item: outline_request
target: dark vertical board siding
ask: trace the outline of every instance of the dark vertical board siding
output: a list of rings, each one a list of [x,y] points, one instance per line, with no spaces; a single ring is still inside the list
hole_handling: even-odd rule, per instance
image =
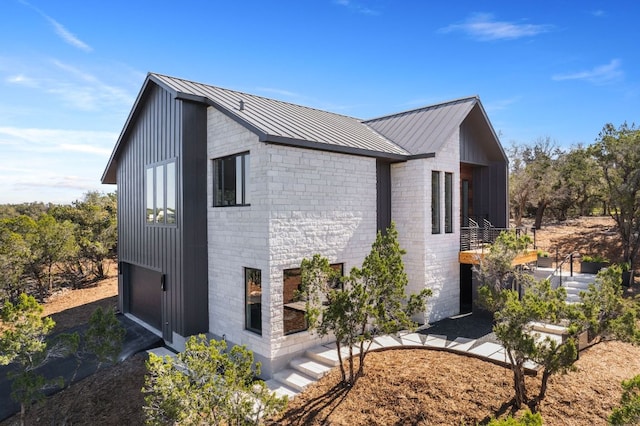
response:
[[[177,307],[172,301],[180,292],[181,272],[181,222],[176,226],[148,226],[145,221],[145,166],[173,158],[179,158],[182,150],[182,141],[180,132],[171,132],[171,129],[179,126],[180,114],[180,102],[173,99],[170,94],[154,85],[150,85],[139,108],[118,163],[118,173],[117,177],[119,210],[119,256],[121,261],[144,267],[161,272],[166,276],[167,289],[162,298],[162,330],[165,340],[172,341],[172,331],[181,330],[180,315],[175,314]],[[178,179],[177,195],[181,193],[181,180]]]
[[[377,186],[376,190],[377,200],[377,231],[384,231],[391,225],[391,186],[390,163],[378,159],[376,162],[376,170]]]
[[[183,142],[182,171],[181,175],[183,188],[181,202],[183,214],[183,288],[181,304],[184,314],[184,321],[181,335],[189,335],[208,331],[208,264],[207,241],[207,170],[206,131],[207,116],[205,107],[199,104],[182,102],[182,138]]]

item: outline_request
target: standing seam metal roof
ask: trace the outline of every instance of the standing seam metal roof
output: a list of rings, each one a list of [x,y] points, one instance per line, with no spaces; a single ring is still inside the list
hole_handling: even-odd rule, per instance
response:
[[[363,123],[375,130],[379,133],[399,144],[413,155],[423,154],[429,152],[438,152],[445,143],[479,101],[478,96],[472,96],[401,113],[364,121]]]
[[[201,98],[216,107],[221,108],[238,120],[247,124],[261,133],[261,140],[269,142],[292,143],[299,141],[314,142],[327,145],[402,156],[407,156],[409,152],[365,125],[358,119],[294,104],[176,78],[157,74],[150,74],[150,78],[179,95],[184,94]],[[240,110],[240,101],[244,102],[243,110]]]

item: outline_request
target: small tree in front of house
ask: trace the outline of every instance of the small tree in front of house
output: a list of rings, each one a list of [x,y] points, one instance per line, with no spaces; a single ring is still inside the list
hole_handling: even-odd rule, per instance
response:
[[[631,379],[622,381],[623,394],[620,401],[620,405],[614,408],[609,418],[610,424],[615,426],[634,425],[640,423],[640,375],[637,375]]]
[[[174,357],[161,357],[151,353],[147,362],[148,373],[142,391],[146,394],[144,410],[148,424],[158,425],[173,424],[260,424],[262,418],[277,414],[286,407],[286,398],[280,398],[270,391],[263,381],[254,379],[260,374],[260,363],[254,363],[253,353],[242,346],[235,346],[228,351],[225,341],[207,340],[204,335],[190,337],[187,341],[185,350]]]
[[[0,335],[0,365],[6,365],[14,363],[19,367],[17,372],[11,373],[12,385],[11,397],[21,405],[20,417],[22,425],[27,410],[33,402],[38,401],[44,397],[43,390],[51,386],[62,386],[61,379],[47,382],[44,377],[38,374],[35,370],[53,358],[64,357],[76,351],[78,346],[79,338],[77,334],[60,334],[54,339],[45,339],[55,325],[54,321],[48,317],[42,317],[42,309],[33,296],[28,296],[24,293],[19,296],[17,303],[6,302],[0,311],[0,316],[2,331]]]
[[[385,234],[379,232],[370,252],[365,259],[361,268],[353,268],[349,276],[343,278],[343,286],[335,285],[337,278],[326,259],[317,254],[310,260],[304,259],[301,265],[302,293],[306,301],[306,317],[310,330],[315,330],[321,337],[332,333],[336,340],[343,383],[351,387],[364,372],[365,358],[373,338],[377,335],[390,334],[406,329],[411,331],[416,325],[411,316],[425,309],[426,298],[431,295],[430,289],[424,289],[418,293],[407,296],[405,290],[408,282],[401,256],[406,252],[399,245],[397,231],[393,222]],[[348,373],[344,368],[342,360],[342,348],[348,349]],[[354,364],[354,355],[357,351],[359,361],[357,371]]]

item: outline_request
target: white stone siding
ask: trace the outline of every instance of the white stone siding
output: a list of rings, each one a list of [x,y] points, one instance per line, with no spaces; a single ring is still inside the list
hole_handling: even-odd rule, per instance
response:
[[[441,151],[437,152],[435,158],[418,159],[392,165],[391,171],[392,193],[392,217],[398,229],[401,246],[407,251],[404,259],[409,281],[408,292],[415,292],[425,287],[431,288],[433,295],[428,300],[427,310],[424,315],[415,320],[433,322],[459,313],[460,287],[459,251],[460,221],[459,133],[455,132]],[[431,171],[441,171],[440,186],[440,207],[441,233],[432,235],[431,206]],[[453,173],[453,233],[445,233],[444,221],[445,213],[444,173]]]
[[[318,337],[307,332],[283,336],[283,269],[298,268],[303,258],[319,253],[334,263],[343,263],[346,274],[354,266],[360,266],[375,239],[376,229],[376,159],[258,142],[258,137],[213,108],[208,108],[208,160],[249,151],[251,164],[248,188],[251,206],[213,208],[212,165],[209,160],[208,174],[209,326],[209,332],[217,337],[225,336],[231,343],[247,345],[263,363],[263,371],[268,375],[290,356],[319,343]],[[262,270],[262,336],[245,329],[244,267],[256,268]]]
[[[267,355],[270,348],[269,341],[270,327],[264,307],[269,305],[268,209],[267,178],[267,147],[258,141],[257,136],[213,108],[208,107],[207,135],[208,171],[207,176],[209,287],[209,332],[218,337],[225,336],[227,340],[235,344],[244,344],[258,354]],[[250,206],[226,207],[213,207],[212,174],[212,159],[239,153],[250,151],[250,175],[247,189],[250,195]],[[245,266],[262,270],[262,336],[245,329],[245,304],[244,271]]]
[[[272,303],[270,313],[272,329],[272,358],[295,354],[318,343],[318,338],[307,331],[283,336],[283,269],[298,268],[303,258],[309,258],[318,253],[328,258],[331,263],[343,263],[345,274],[354,266],[360,266],[376,236],[376,166],[375,159],[328,152],[273,145],[268,145],[269,165],[268,180],[270,207],[269,229]]]

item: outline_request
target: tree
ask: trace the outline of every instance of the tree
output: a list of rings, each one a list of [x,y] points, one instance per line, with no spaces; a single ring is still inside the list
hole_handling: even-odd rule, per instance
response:
[[[629,262],[633,272],[634,262],[640,248],[640,166],[640,130],[633,125],[623,124],[616,128],[610,123],[604,126],[595,143],[591,146],[590,151],[601,170],[608,190],[607,198],[611,211],[611,215],[615,221],[622,241],[622,256],[625,262]]]
[[[516,290],[521,288],[531,281],[531,274],[519,267],[513,265],[516,256],[526,250],[532,242],[531,238],[526,234],[519,234],[514,231],[503,231],[490,246],[487,252],[481,257],[478,265],[474,267],[474,273],[479,280],[487,289],[487,295],[480,300],[485,308],[492,312],[498,311],[504,302],[504,295],[503,290]]]
[[[619,406],[614,408],[609,418],[610,424],[615,426],[636,425],[640,423],[640,374],[630,379],[622,382],[623,394],[622,394]]]
[[[116,208],[116,198],[114,193],[104,195],[96,191],[90,191],[85,194],[83,200],[77,200],[70,206],[55,206],[49,212],[59,221],[69,221],[76,225],[74,233],[79,246],[76,258],[68,265],[81,279],[88,275],[98,280],[106,276],[105,261],[112,253],[117,243]]]
[[[534,227],[540,228],[545,211],[552,201],[560,185],[558,174],[557,162],[563,153],[550,137],[536,139],[532,144],[522,146],[514,145],[510,151],[511,168],[510,173],[510,196],[513,214],[516,224],[520,226],[522,217],[531,205],[535,211],[535,220]]]
[[[411,318],[415,314],[425,309],[426,298],[431,295],[431,289],[424,289],[418,293],[407,296],[405,292],[408,281],[402,260],[405,251],[400,248],[397,231],[393,222],[385,234],[379,232],[370,252],[365,259],[361,269],[353,268],[349,276],[343,278],[343,288],[335,285],[335,276],[332,272],[327,259],[316,254],[311,260],[304,259],[301,265],[302,274],[302,291],[306,301],[306,316],[310,330],[315,330],[321,337],[333,332],[336,341],[343,383],[351,387],[364,372],[365,358],[373,338],[378,335],[395,333],[404,329],[414,329],[416,324]],[[348,375],[343,366],[342,359],[342,348],[348,348]],[[354,351],[358,354],[359,361],[357,371],[354,365]]]
[[[25,291],[25,286],[22,280],[30,253],[28,245],[20,233],[13,231],[13,219],[0,219],[0,272],[0,301],[8,300],[13,303],[17,302],[19,294]]]
[[[260,363],[254,364],[253,354],[243,346],[234,346],[229,352],[225,341],[207,340],[204,335],[190,337],[187,341],[185,351],[178,353],[174,359],[168,356],[160,357],[151,353],[147,364],[148,372],[143,390],[146,395],[144,409],[148,424],[188,424],[192,425],[207,424],[259,424],[262,417],[276,414],[285,408],[287,398],[278,398],[268,389],[263,381],[254,379],[260,372]]]
[[[44,377],[38,374],[35,370],[53,358],[62,357],[69,355],[77,350],[79,339],[78,334],[60,334],[54,339],[47,341],[46,338],[55,325],[54,321],[48,317],[41,317],[42,309],[33,296],[28,296],[24,293],[19,296],[17,304],[6,301],[0,312],[0,319],[2,323],[2,333],[0,337],[0,365],[7,365],[13,362],[19,366],[18,371],[11,373],[12,383],[12,398],[20,403],[21,409],[21,424],[24,424],[24,417],[29,406],[43,397],[43,389],[49,386],[60,386],[60,380],[47,382]]]
[[[78,250],[78,246],[74,237],[74,225],[69,221],[59,222],[52,216],[48,214],[44,214],[38,219],[32,232],[28,233],[26,238],[29,243],[31,252],[30,261],[28,266],[38,284],[41,297],[44,297],[47,291],[51,291],[53,287],[53,267],[58,263],[66,260],[76,254]]]

